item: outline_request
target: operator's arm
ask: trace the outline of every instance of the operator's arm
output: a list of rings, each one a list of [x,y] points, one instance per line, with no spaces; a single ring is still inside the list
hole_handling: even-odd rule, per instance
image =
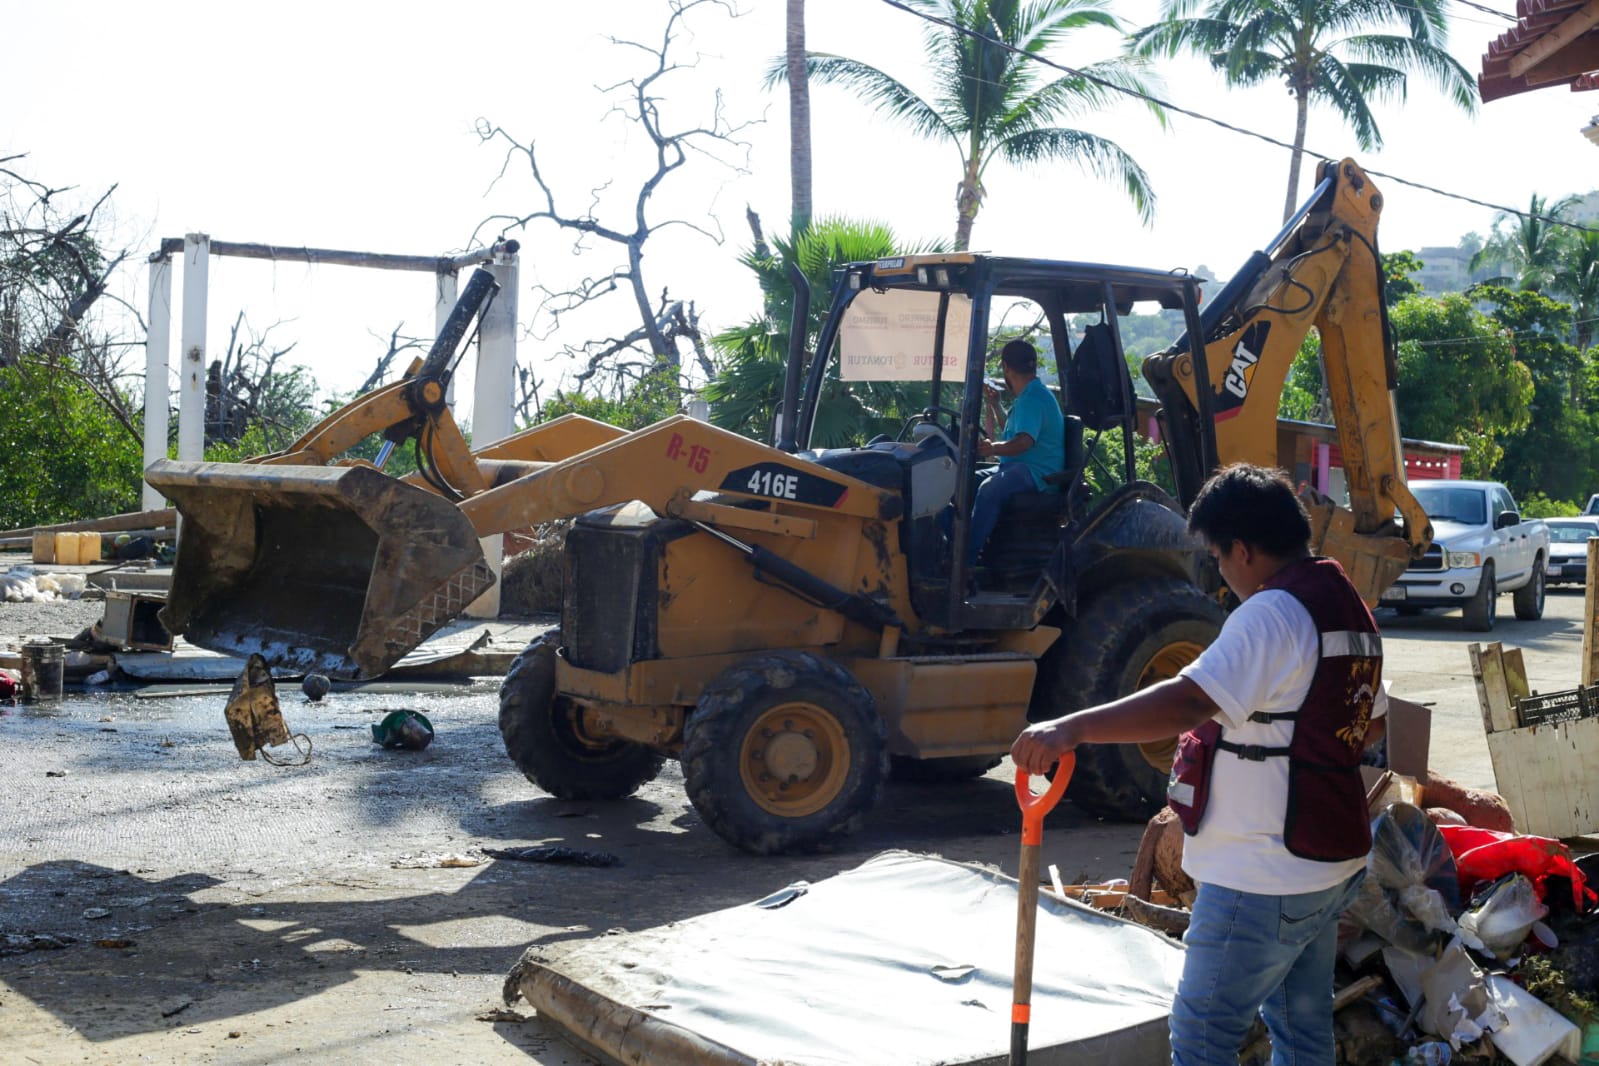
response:
[[[1215,716],[1220,709],[1198,684],[1186,678],[1178,677],[1144,688],[1118,700],[1028,727],[1013,744],[1010,755],[1019,769],[1031,774],[1043,774],[1065,753],[1082,744],[1134,743],[1158,741],[1182,734]]]
[[[983,457],[1019,456],[1033,447],[1034,441],[1030,434],[1020,433],[1011,439],[1002,441],[978,440],[978,455]]]

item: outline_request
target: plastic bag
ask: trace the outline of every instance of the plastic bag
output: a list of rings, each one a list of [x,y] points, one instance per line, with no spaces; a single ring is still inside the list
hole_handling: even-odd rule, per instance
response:
[[[1474,900],[1458,922],[1461,938],[1468,946],[1502,960],[1518,954],[1534,924],[1548,914],[1548,908],[1541,902],[1531,881],[1522,874],[1512,872],[1491,885]]]
[[[1572,862],[1569,850],[1560,841],[1549,838],[1505,833],[1469,826],[1443,826],[1439,830],[1453,855],[1461,892],[1469,894],[1479,883],[1493,882],[1510,872],[1521,873],[1531,881],[1539,901],[1544,899],[1544,880],[1552,874],[1570,879],[1574,904],[1579,912],[1586,911],[1598,897],[1586,887],[1584,873]]]
[[[1439,831],[1418,807],[1397,802],[1378,815],[1372,822],[1373,847],[1367,865],[1368,875],[1346,916],[1394,945],[1412,951],[1431,953],[1445,936],[1453,935],[1457,928],[1451,914],[1459,909],[1460,895],[1453,856]]]

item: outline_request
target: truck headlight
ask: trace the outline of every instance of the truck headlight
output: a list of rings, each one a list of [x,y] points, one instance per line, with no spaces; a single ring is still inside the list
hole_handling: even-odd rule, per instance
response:
[[[1481,555],[1474,552],[1447,552],[1446,557],[1446,564],[1448,568],[1475,568],[1481,565]]]

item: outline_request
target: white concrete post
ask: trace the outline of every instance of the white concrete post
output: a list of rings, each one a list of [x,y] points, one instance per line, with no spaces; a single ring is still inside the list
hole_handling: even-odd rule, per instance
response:
[[[180,373],[179,437],[178,458],[183,461],[199,461],[203,459],[204,436],[208,270],[210,250],[209,236],[203,234],[188,234],[185,238]]]
[[[500,287],[481,322],[471,425],[473,450],[477,450],[508,436],[514,431],[517,306],[519,263],[516,255],[497,254],[489,267]],[[500,605],[500,587],[498,583],[467,607],[466,613],[473,617],[497,617]],[[502,537],[497,534],[481,540],[485,557],[498,578],[503,560]]]
[[[143,467],[147,467],[167,455],[170,406],[168,373],[170,353],[172,271],[170,258],[164,256],[150,263],[145,385]],[[142,507],[147,510],[160,508],[165,503],[162,494],[147,483],[142,485]]]
[[[436,274],[435,337],[442,330],[456,301],[458,293],[458,275],[454,273],[441,273]],[[453,376],[447,386],[446,401],[453,414],[455,407],[455,384]]]

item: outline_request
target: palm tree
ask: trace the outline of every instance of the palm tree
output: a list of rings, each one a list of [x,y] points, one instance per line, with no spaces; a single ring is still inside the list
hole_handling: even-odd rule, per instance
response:
[[[790,108],[791,192],[791,224],[794,232],[799,233],[810,225],[812,210],[812,181],[809,85],[806,67],[805,34],[805,0],[787,0],[785,68],[789,86]]]
[[[1310,103],[1328,104],[1354,132],[1361,151],[1380,150],[1383,141],[1370,103],[1381,99],[1405,100],[1409,72],[1424,74],[1467,113],[1474,113],[1477,97],[1474,78],[1448,53],[1444,0],[1207,0],[1199,15],[1201,0],[1163,0],[1162,21],[1133,33],[1128,46],[1133,56],[1171,56],[1186,52],[1205,57],[1231,87],[1248,87],[1281,77],[1296,102],[1296,123],[1283,220],[1295,210]],[[1407,32],[1369,32],[1402,28]]]
[[[1116,143],[1089,132],[1052,125],[1065,116],[1098,110],[1121,96],[1111,85],[1147,93],[1142,59],[1124,56],[1083,67],[1084,74],[1070,74],[1045,83],[1040,72],[1046,68],[1029,57],[1040,56],[1075,30],[1091,27],[1123,28],[1109,9],[1108,0],[908,0],[910,5],[982,37],[930,23],[924,41],[936,91],[926,100],[894,77],[864,62],[832,54],[808,52],[808,73],[815,82],[839,84],[856,91],[870,107],[925,137],[952,142],[961,158],[955,250],[965,250],[984,195],[983,174],[996,157],[1020,166],[1058,160],[1074,163],[1098,177],[1120,182],[1146,224],[1152,217],[1155,198],[1144,170]],[[768,86],[786,78],[786,67],[780,60],[767,73]],[[1165,121],[1158,106],[1150,105],[1158,120]]]
[[[1526,213],[1500,212],[1494,217],[1492,234],[1483,247],[1471,258],[1470,269],[1474,272],[1483,267],[1508,266],[1513,273],[1487,279],[1486,284],[1497,284],[1538,292],[1552,280],[1561,253],[1561,225],[1548,219],[1561,220],[1579,200],[1576,196],[1568,196],[1555,203],[1533,192]]]
[[[1553,273],[1552,288],[1570,302],[1574,310],[1576,347],[1585,353],[1591,344],[1595,333],[1595,316],[1599,314],[1599,231],[1590,230],[1568,231],[1558,239],[1559,257]]]

